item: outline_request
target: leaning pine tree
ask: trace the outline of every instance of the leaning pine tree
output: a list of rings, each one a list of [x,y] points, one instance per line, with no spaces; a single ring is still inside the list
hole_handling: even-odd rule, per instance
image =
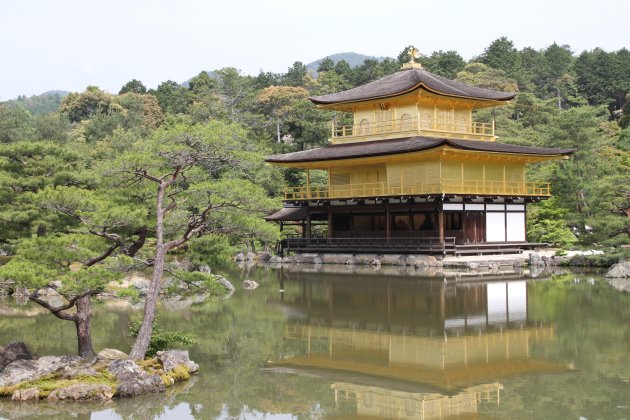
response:
[[[143,359],[151,339],[152,327],[167,253],[194,238],[207,234],[248,235],[271,241],[277,236],[276,228],[261,221],[261,212],[275,208],[278,204],[268,197],[262,185],[271,186],[278,182],[277,174],[262,164],[262,156],[241,127],[216,122],[205,125],[192,126],[182,125],[159,130],[148,138],[139,138],[132,133],[119,133],[109,142],[93,149],[93,173],[102,175],[91,189],[78,186],[48,187],[29,196],[33,205],[66,218],[73,229],[21,241],[16,254],[9,263],[0,268],[0,277],[14,281],[16,287],[28,289],[30,300],[44,307],[57,317],[75,323],[79,356],[90,357],[94,355],[90,326],[92,297],[102,292],[110,281],[123,277],[125,271],[135,267],[153,268],[153,274],[145,304],[144,315],[131,355],[135,359]]]
[[[277,206],[276,202],[268,197],[265,190],[253,181],[270,176],[260,164],[263,158],[247,138],[247,133],[240,127],[213,121],[207,124],[192,126],[182,125],[159,130],[150,138],[139,140],[110,164],[110,178],[128,193],[136,188],[145,193],[148,189],[154,192],[147,202],[155,222],[149,229],[155,233],[155,249],[142,261],[148,266],[152,267],[153,271],[145,302],[142,321],[134,344],[130,353],[130,359],[144,359],[150,343],[156,308],[167,254],[196,237],[208,234],[247,234],[269,240],[277,236],[275,228],[261,221],[261,212],[272,209]]]

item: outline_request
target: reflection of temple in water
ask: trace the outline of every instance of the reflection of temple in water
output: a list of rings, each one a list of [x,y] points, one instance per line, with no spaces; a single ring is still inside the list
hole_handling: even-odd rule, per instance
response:
[[[502,386],[498,383],[486,384],[467,388],[451,396],[444,395],[437,393],[417,393],[370,386],[366,386],[340,382],[336,382],[331,387],[335,393],[335,399],[337,403],[341,399],[354,399],[356,403],[357,414],[362,417],[381,417],[401,419],[423,419],[442,418],[452,416],[473,415],[477,413],[479,403],[500,403],[500,390]]]
[[[319,372],[334,378],[335,372],[351,376],[332,384],[336,397],[356,399],[357,414],[401,418],[432,418],[475,413],[480,402],[499,402],[500,379],[513,375],[566,370],[561,364],[537,359],[531,356],[532,348],[554,339],[554,327],[537,324],[528,318],[527,282],[523,280],[457,284],[444,282],[391,277],[328,275],[324,273],[293,273],[284,283],[285,293],[280,304],[288,318],[285,328],[285,338],[300,341],[302,351],[273,362],[272,366]],[[407,383],[404,390],[397,389],[400,383]]]

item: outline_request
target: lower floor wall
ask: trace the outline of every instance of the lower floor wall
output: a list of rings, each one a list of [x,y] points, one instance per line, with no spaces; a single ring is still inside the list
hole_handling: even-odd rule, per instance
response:
[[[431,203],[386,205],[342,206],[310,206],[308,219],[302,222],[304,237],[319,236],[334,238],[454,238],[456,243],[462,244],[471,243],[526,242],[527,238],[526,229],[526,203],[480,203],[476,202],[444,203]],[[319,223],[319,232],[308,227]]]

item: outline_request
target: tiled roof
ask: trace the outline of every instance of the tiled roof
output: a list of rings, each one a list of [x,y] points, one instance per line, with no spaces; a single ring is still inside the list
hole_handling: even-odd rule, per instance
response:
[[[270,221],[298,221],[306,219],[308,211],[306,207],[285,207],[268,216],[264,217],[265,220]]]
[[[337,93],[309,98],[313,102],[320,105],[364,101],[374,99],[393,97],[420,88],[445,95],[463,98],[500,101],[506,101],[515,97],[517,93],[509,92],[500,92],[471,86],[433,74],[421,68],[410,68],[401,70],[395,73],[377,80],[358,87]]]
[[[358,158],[408,153],[431,149],[443,146],[449,146],[456,149],[489,152],[516,154],[559,156],[572,154],[576,149],[546,148],[482,141],[444,139],[417,136],[413,137],[385,140],[380,140],[331,145],[331,146],[284,154],[269,156],[266,161],[272,163],[282,163],[307,162]]]

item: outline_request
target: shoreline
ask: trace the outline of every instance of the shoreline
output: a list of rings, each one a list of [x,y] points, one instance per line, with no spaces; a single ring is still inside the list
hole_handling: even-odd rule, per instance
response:
[[[589,258],[594,256],[605,257],[604,252],[596,250],[584,251],[569,251],[559,257],[555,249],[545,249],[536,251],[526,250],[518,254],[499,254],[448,256],[440,256],[413,254],[360,254],[338,253],[298,253],[293,255],[281,257],[263,253],[256,254],[252,253],[245,254],[241,253],[234,258],[237,263],[257,261],[274,265],[288,265],[301,264],[324,265],[411,266],[423,268],[473,270],[481,268],[497,269],[503,267],[509,267],[518,268],[525,267],[582,266],[587,267],[595,265],[587,263]],[[576,260],[575,256],[582,257]]]

